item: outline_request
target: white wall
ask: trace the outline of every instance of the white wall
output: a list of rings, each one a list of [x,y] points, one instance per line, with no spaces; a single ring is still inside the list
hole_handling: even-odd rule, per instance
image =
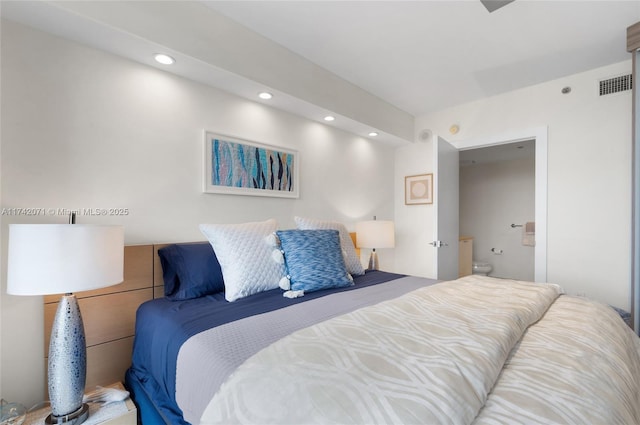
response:
[[[200,78],[208,78],[219,73],[215,69],[226,70],[224,74],[210,80],[221,80],[233,85],[237,78],[246,78],[250,81],[262,84],[280,95],[287,93],[291,100],[304,98],[306,102],[295,102],[299,107],[294,113],[307,114],[305,103],[310,103],[325,110],[374,128],[383,133],[395,136],[398,141],[411,139],[413,128],[413,116],[352,83],[341,78],[316,64],[205,5],[198,1],[129,1],[107,2],[85,1],[65,1],[61,2],[41,2],[36,6],[25,7],[20,1],[4,7],[3,13],[31,22],[31,15],[48,14],[56,16],[56,25],[50,26],[52,32],[59,35],[72,33],[74,24],[84,18],[91,20],[93,26],[104,26],[101,30],[101,40],[90,41],[109,48],[104,39],[123,39],[122,33],[133,35],[132,44],[147,40],[180,53],[175,56],[180,63],[193,60],[211,66],[207,69],[202,68]],[[66,26],[60,22],[70,22]],[[191,63],[192,68],[199,65]]]
[[[393,217],[393,150],[376,143],[233,95],[151,68],[4,21],[2,25],[1,174],[2,208],[129,208],[128,217],[78,217],[78,222],[124,224],[126,244],[203,240],[196,225],[207,222],[226,223],[276,218],[282,228],[294,227],[293,215],[341,220],[353,231],[355,222],[376,215],[381,219]],[[298,150],[300,154],[300,199],[293,199],[206,194],[201,193],[203,129]],[[1,397],[28,405],[42,400],[45,384],[42,298],[6,296],[6,278],[3,272],[1,314]],[[7,224],[15,222],[40,223],[66,223],[66,216],[2,216],[2,248],[6,247]],[[381,265],[387,261],[381,252]]]
[[[534,221],[535,213],[535,168],[534,158],[468,165],[460,168],[460,235],[473,236],[473,261],[487,261],[493,266],[491,276],[510,278],[530,281],[534,281],[534,247],[522,245],[523,227],[512,228],[511,224],[523,225],[526,221]],[[501,255],[494,254],[492,247],[502,251]]]
[[[460,125],[460,133],[446,138],[454,145],[470,140],[494,139],[497,135],[513,133],[526,129],[548,126],[548,253],[547,276],[549,281],[560,284],[570,293],[584,293],[589,297],[629,310],[630,301],[629,270],[630,266],[631,152],[631,92],[599,98],[597,94],[597,80],[631,72],[631,60],[620,63],[425,115],[416,118],[416,135],[423,129],[430,129],[435,133],[446,134],[453,123]],[[567,95],[561,94],[561,88],[571,85],[572,91]]]

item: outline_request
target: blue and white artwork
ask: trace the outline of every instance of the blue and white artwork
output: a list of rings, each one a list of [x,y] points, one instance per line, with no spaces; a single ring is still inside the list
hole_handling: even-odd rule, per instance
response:
[[[278,148],[217,135],[206,133],[206,156],[205,179],[205,191],[210,192],[265,196],[298,197],[297,164],[297,153],[286,149]]]

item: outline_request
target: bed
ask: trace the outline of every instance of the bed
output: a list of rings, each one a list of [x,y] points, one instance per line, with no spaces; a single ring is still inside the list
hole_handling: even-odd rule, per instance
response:
[[[475,276],[444,282],[377,271],[348,270],[352,255],[346,230],[333,223],[328,229],[313,221],[309,226],[321,231],[281,233],[276,247],[265,248],[263,259],[238,238],[238,228],[218,227],[202,229],[210,243],[175,245],[162,254],[166,297],[143,303],[138,310],[132,363],[125,380],[141,413],[142,423],[194,424],[267,423],[279,424],[332,423],[496,424],[501,423],[640,424],[640,340],[611,307],[586,299],[564,295],[560,286]],[[253,265],[264,260],[263,266],[276,268],[287,277],[234,300],[233,279],[246,272],[228,268],[248,260]],[[300,290],[298,286],[305,276],[295,272],[296,261],[301,261],[308,273],[331,277],[331,287]],[[338,252],[349,283],[342,282],[343,272],[327,268],[327,250]],[[274,223],[247,232],[261,248],[265,236],[273,233]],[[251,271],[251,281],[264,281]],[[313,254],[296,260],[301,251]],[[291,245],[291,237],[304,239]]]

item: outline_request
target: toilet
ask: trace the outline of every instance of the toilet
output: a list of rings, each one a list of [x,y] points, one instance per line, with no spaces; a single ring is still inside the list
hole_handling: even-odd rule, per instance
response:
[[[490,263],[479,261],[473,261],[472,266],[472,273],[478,275],[487,275],[492,271],[492,267]]]

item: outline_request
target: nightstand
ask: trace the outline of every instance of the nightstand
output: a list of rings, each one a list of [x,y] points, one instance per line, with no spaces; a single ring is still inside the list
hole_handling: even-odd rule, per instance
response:
[[[467,276],[472,274],[473,252],[473,238],[466,236],[459,236],[459,277]]]
[[[124,401],[114,403],[104,406],[98,403],[89,403],[90,416],[82,425],[137,425],[137,410],[130,397]],[[45,419],[50,413],[50,407],[45,407],[34,411],[29,412],[23,425],[43,425]],[[112,388],[124,389],[122,384],[120,382],[106,386]]]

